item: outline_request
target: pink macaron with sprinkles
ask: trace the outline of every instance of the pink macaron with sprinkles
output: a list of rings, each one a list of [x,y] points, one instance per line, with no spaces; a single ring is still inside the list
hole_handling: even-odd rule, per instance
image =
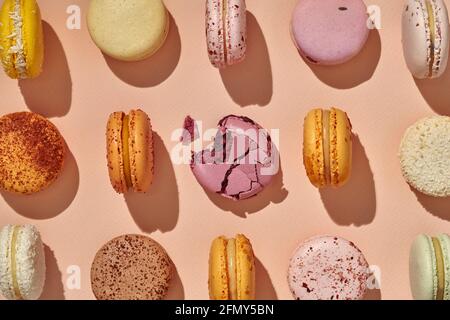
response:
[[[296,249],[290,261],[288,272],[288,281],[290,289],[295,299],[300,300],[360,300],[364,297],[367,287],[366,285],[369,274],[369,266],[362,252],[351,242],[342,238],[326,236],[322,236],[308,239]]]
[[[297,48],[302,56],[311,63],[315,64],[330,65],[335,65],[347,62],[357,55],[363,48],[369,36],[368,20],[369,18],[366,5],[362,0],[300,0],[294,10],[291,23],[291,31],[293,40]]]
[[[206,31],[208,55],[212,65],[217,68],[224,68],[240,62],[245,58],[247,47],[246,43],[247,35],[246,8],[245,0],[206,0]]]

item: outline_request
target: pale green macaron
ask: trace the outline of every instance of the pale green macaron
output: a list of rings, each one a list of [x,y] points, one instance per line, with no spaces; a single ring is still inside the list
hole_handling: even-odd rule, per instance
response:
[[[170,21],[168,12],[162,0],[91,0],[87,15],[87,21],[88,27],[91,37],[100,50],[107,55],[116,59],[124,61],[137,61],[145,59],[156,53],[166,40],[168,34]]]
[[[0,232],[0,292],[7,300],[35,300],[39,298],[43,290],[46,275],[45,256],[43,244],[39,233],[35,226],[29,225],[16,226],[12,225],[6,225]]]
[[[419,235],[413,243],[411,248],[409,265],[410,273],[410,282],[413,298],[417,300],[450,300],[450,236],[446,235],[441,235],[434,237],[423,235]]]

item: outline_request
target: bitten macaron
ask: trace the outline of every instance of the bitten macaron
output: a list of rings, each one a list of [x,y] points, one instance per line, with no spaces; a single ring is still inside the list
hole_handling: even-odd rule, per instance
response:
[[[298,247],[294,252],[289,264],[288,275],[288,284],[295,299],[300,300],[359,300],[363,298],[367,289],[367,280],[369,276],[369,266],[363,254],[355,244],[343,238],[327,236],[319,236],[307,240]]]
[[[414,299],[419,300],[450,300],[450,237],[445,234],[439,235],[434,237],[422,234],[415,239],[411,247],[409,263],[411,291]]]
[[[309,112],[304,121],[303,161],[308,176],[312,184],[319,188],[328,186],[339,187],[344,185],[350,179],[352,164],[352,128],[350,120],[345,112],[336,108],[331,108],[330,110],[322,109],[315,109]]]
[[[106,137],[107,149],[107,156],[109,175],[112,186],[117,192],[122,194],[130,190],[143,193],[147,192],[153,180],[154,160],[153,137],[152,129],[150,119],[144,111],[140,110],[131,110],[128,115],[123,112],[115,112],[110,115],[107,125]]]
[[[0,10],[0,56],[3,67],[6,73],[10,78],[19,79],[35,78],[41,73],[44,57],[44,40],[41,16],[39,7],[36,0],[5,0]]]
[[[58,177],[62,171],[66,153],[66,145],[62,136],[56,127],[50,121],[35,113],[27,112],[19,112],[0,117],[0,189],[10,192],[22,194],[29,194],[36,193],[43,190],[52,184]]]
[[[314,64],[331,65],[335,65],[347,62],[357,55],[363,48],[368,39],[369,33],[368,22],[369,18],[364,0],[299,0],[293,12],[291,24],[291,34],[294,42],[301,55],[309,62]]]
[[[449,49],[449,19],[446,5],[443,0],[407,0],[403,11],[402,24],[402,37],[404,56],[408,67],[413,76],[419,79],[432,78],[440,77],[446,69],[448,61]]]
[[[435,115],[418,121],[407,129],[402,139],[399,152],[400,164],[403,175],[408,184],[417,190],[427,195],[434,197],[450,197],[450,117],[446,116],[439,116]]]
[[[0,230],[0,291],[5,298],[11,300],[35,300],[40,297],[44,287],[46,275],[46,271],[44,247],[38,230],[33,225],[8,225]]]
[[[124,235],[116,238],[105,244],[97,253],[92,264],[91,271],[91,284],[94,295],[99,300],[160,300],[165,297],[169,289],[170,282],[173,276],[174,268],[172,261],[163,247],[151,238],[140,235]]]
[[[209,267],[209,292],[211,300],[251,300],[255,299],[255,259],[251,243],[245,236],[240,234],[234,238],[228,239],[222,235],[213,241],[210,252]]]
[[[99,49],[107,55],[118,60],[127,61],[138,61],[146,59],[156,53],[163,45],[169,32],[170,20],[169,14],[162,0],[91,0],[87,15],[87,22],[89,31],[92,39]]]
[[[245,0],[206,0],[206,33],[208,54],[212,65],[217,68],[223,68],[240,62],[245,58],[247,47],[247,17],[246,4]]]

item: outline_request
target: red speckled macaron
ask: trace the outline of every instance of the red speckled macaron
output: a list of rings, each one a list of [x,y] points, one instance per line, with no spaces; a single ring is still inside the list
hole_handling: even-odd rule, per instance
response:
[[[116,238],[110,241],[101,248],[97,253],[91,267],[91,284],[94,295],[99,300],[161,300],[166,296],[173,271],[173,265],[168,255],[162,246],[155,241],[148,237],[139,235],[125,235]]]

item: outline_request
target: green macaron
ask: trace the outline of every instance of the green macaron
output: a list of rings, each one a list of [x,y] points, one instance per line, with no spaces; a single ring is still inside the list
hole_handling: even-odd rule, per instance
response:
[[[413,298],[417,300],[450,300],[450,236],[446,235],[440,235],[435,237],[424,235],[419,235],[413,243],[411,248],[409,265],[410,273],[410,282]]]

